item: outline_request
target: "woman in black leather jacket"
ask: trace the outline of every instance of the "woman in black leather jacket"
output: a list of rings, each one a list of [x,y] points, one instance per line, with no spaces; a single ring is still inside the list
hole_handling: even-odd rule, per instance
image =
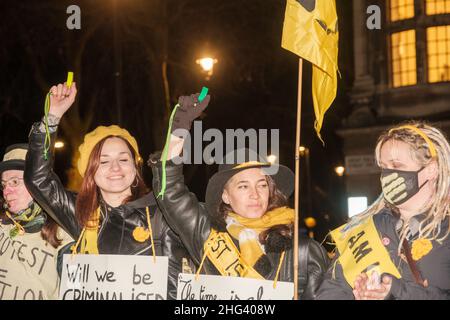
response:
[[[165,169],[165,195],[157,198],[158,203],[171,227],[177,232],[194,260],[206,274],[245,277],[272,280],[276,277],[277,270],[281,265],[278,281],[293,282],[294,273],[293,268],[292,227],[294,220],[294,211],[286,206],[287,198],[293,191],[293,172],[285,166],[278,166],[278,171],[273,174],[265,171],[270,163],[250,161],[249,150],[244,150],[246,162],[219,165],[219,171],[209,181],[206,193],[206,203],[200,203],[194,194],[190,193],[184,182],[182,164],[176,165],[172,159],[180,155],[184,140],[171,133],[171,138],[168,148],[168,160],[164,170],[157,153],[149,158],[149,164],[153,170],[153,186],[156,193],[163,189],[162,176]],[[299,282],[298,291],[300,299],[313,299],[317,289],[328,266],[328,256],[325,250],[313,240],[303,236],[299,238]],[[192,122],[206,107],[209,101],[209,95],[200,103],[197,94],[179,98],[179,108],[175,115],[172,129],[190,129]]]
[[[153,193],[148,193],[140,172],[140,159],[136,140],[125,130],[117,126],[99,127],[85,136],[83,144],[79,147],[80,155],[78,170],[83,178],[82,186],[78,195],[65,190],[52,168],[53,158],[53,144],[56,138],[56,130],[60,119],[73,103],[76,95],[76,86],[74,82],[71,87],[60,84],[51,88],[50,105],[48,120],[51,144],[47,155],[45,126],[43,122],[34,124],[29,135],[29,151],[27,155],[25,173],[25,182],[30,192],[43,209],[78,242],[72,250],[89,254],[116,254],[169,256],[168,296],[172,299],[176,299],[176,287],[178,274],[181,270],[182,258],[188,255],[179,239],[169,227],[158,209]],[[154,244],[152,249],[147,215],[149,213]]]

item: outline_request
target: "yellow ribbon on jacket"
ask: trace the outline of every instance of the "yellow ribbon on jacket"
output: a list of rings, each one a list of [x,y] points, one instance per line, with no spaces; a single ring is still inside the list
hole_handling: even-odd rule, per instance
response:
[[[388,252],[382,242],[379,236],[373,220],[373,215],[365,219],[359,220],[355,218],[348,223],[334,230],[330,233],[340,254],[338,261],[341,265],[343,269],[344,276],[349,285],[354,289],[354,283],[357,276],[362,273],[366,273],[370,276],[373,271],[377,271],[378,274],[387,273],[397,278],[401,278],[400,273],[392,261]]]
[[[98,237],[98,230],[100,223],[99,224],[100,218],[100,207],[99,206],[95,212],[92,215],[90,219],[86,224],[86,225],[83,229],[75,246],[72,247],[72,254],[75,254],[79,244],[81,243],[80,253],[85,254],[99,254],[97,241]]]

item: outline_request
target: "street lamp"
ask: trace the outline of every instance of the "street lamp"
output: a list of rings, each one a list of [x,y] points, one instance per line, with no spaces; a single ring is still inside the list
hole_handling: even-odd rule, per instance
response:
[[[309,233],[308,234],[310,238],[314,238],[314,233],[313,229],[317,224],[316,220],[312,217],[308,217],[304,219],[305,224],[308,229],[309,229]]]
[[[55,142],[55,148],[58,149],[62,149],[64,146],[64,142],[59,140]]]
[[[274,164],[276,162],[277,158],[277,156],[272,154],[268,156],[267,157],[267,161],[272,164]]]
[[[206,80],[209,80],[213,73],[214,63],[215,65],[218,61],[219,60],[209,57],[204,57],[196,60],[196,63],[200,65],[204,72],[206,72],[207,75]]]
[[[341,166],[337,166],[336,168],[335,166],[335,173],[340,177],[344,176],[345,171],[345,167]]]

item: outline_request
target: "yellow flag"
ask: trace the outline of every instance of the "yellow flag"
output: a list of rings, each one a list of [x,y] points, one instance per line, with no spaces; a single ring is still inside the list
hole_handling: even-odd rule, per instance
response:
[[[338,21],[335,0],[287,0],[287,4],[283,29],[282,42],[282,47],[294,53],[313,64],[312,90],[315,116],[316,116],[315,127],[318,136],[322,140],[320,133],[325,112],[329,109],[336,96],[337,88],[338,56]]]

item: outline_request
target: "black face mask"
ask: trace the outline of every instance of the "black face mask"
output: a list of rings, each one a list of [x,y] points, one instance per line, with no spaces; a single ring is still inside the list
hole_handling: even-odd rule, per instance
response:
[[[404,203],[420,191],[420,190],[429,180],[425,181],[420,187],[418,181],[418,174],[426,167],[424,167],[417,171],[406,171],[387,169],[382,169],[381,176],[381,182],[384,198],[390,203],[394,205],[400,205]]]

